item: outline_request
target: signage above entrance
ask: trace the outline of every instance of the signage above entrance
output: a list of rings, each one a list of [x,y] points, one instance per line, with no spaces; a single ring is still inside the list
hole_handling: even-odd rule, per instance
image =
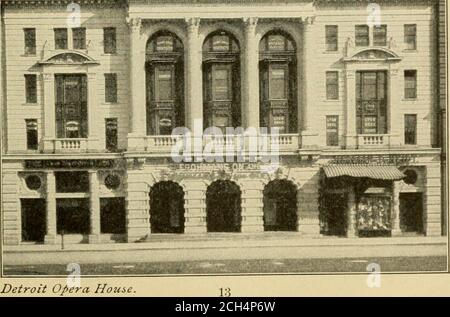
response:
[[[116,161],[107,159],[98,159],[96,160],[25,160],[25,168],[32,169],[61,168],[68,169],[72,168],[77,169],[100,168],[113,168],[117,165]]]
[[[347,164],[345,165],[351,164],[374,165],[393,165],[397,166],[406,165],[415,162],[416,158],[416,155],[410,154],[383,154],[379,155],[344,155],[334,156],[329,162],[330,165]]]

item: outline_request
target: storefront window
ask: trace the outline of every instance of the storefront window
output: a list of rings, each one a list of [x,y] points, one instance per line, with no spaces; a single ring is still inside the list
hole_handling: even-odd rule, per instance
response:
[[[391,230],[391,219],[390,214],[391,204],[391,200],[389,196],[363,195],[360,199],[357,206],[357,226],[358,230],[363,231],[387,231]]]
[[[89,177],[88,172],[55,172],[56,186],[56,191],[59,193],[80,193],[89,191]]]

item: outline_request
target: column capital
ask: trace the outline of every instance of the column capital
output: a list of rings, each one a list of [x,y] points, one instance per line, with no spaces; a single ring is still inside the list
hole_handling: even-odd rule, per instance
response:
[[[316,17],[314,16],[308,16],[303,19],[303,24],[306,26],[310,26],[314,24]]]
[[[256,17],[244,17],[243,20],[245,26],[247,30],[251,30],[255,28],[257,28],[256,27],[258,23],[258,18]]]
[[[197,31],[200,25],[201,19],[198,17],[195,17],[191,18],[186,18],[185,21],[188,27],[188,31],[189,33]]]
[[[140,31],[142,25],[142,21],[141,18],[132,18],[128,17],[126,20],[126,22],[129,28],[132,33]]]

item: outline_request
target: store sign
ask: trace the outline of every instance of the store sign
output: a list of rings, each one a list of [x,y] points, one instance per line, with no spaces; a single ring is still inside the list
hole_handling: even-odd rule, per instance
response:
[[[404,165],[415,162],[416,158],[416,155],[408,154],[384,154],[380,155],[352,155],[334,156],[328,164],[356,164],[371,165],[395,165],[397,166]]]
[[[182,164],[178,164],[173,167],[175,170],[184,171],[195,171],[208,172],[221,170],[229,172],[234,171],[245,171],[260,170],[260,163],[213,163],[209,164],[205,163],[184,163]]]
[[[81,169],[94,168],[115,168],[115,160],[25,160],[25,168],[34,169],[40,169],[42,168],[47,169],[52,169],[63,168],[67,169],[74,168],[78,169],[83,168]]]

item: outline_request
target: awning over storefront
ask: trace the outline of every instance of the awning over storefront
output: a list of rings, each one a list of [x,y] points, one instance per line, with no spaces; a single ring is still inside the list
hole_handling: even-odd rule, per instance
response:
[[[393,166],[381,166],[359,165],[330,165],[323,168],[325,173],[326,177],[330,178],[342,176],[346,176],[360,178],[368,178],[380,180],[402,180],[405,176],[397,167]]]

